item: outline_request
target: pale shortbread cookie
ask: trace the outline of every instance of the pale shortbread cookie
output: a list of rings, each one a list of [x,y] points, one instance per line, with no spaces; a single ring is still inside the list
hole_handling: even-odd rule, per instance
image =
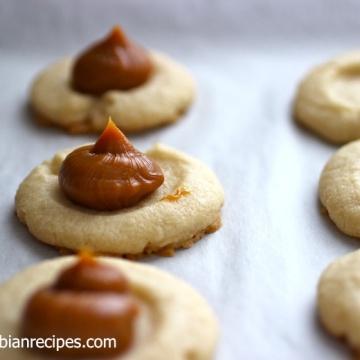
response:
[[[340,148],[330,159],[325,166],[322,172],[319,183],[319,194],[321,202],[327,210],[330,217],[341,231],[348,235],[356,237],[360,237],[360,141],[355,141]]]
[[[20,185],[15,198],[17,216],[26,224],[32,234],[39,240],[54,246],[75,251],[85,249],[96,253],[122,255],[133,258],[154,253],[161,255],[173,255],[174,249],[180,247],[189,247],[206,233],[213,232],[221,226],[220,217],[220,209],[224,200],[223,190],[214,173],[199,161],[179,151],[158,143],[146,154],[158,163],[164,174],[165,180],[162,186],[135,206],[111,212],[100,212],[76,205],[68,199],[60,189],[58,181],[58,172],[62,162],[71,149],[58,152],[53,159],[44,162],[35,168]],[[172,201],[166,197],[174,194],[176,198]]]
[[[318,284],[318,307],[321,320],[325,327],[331,334],[345,339],[350,346],[358,353],[360,352],[360,251],[358,250],[344,256],[330,264],[323,273]]]
[[[324,138],[336,143],[344,143],[355,140],[360,138],[360,50],[340,56],[324,64],[314,67],[304,79],[301,83],[298,89],[294,104],[294,110],[296,119],[302,124]]]
[[[136,321],[134,342],[128,351],[111,359],[132,360],[168,360],[171,353],[171,360],[211,360],[218,338],[218,325],[212,310],[203,298],[191,287],[179,279],[165,272],[150,266],[119,259],[99,258],[99,260],[115,267],[122,271],[129,281],[132,290],[139,304],[140,312]],[[2,338],[9,339],[9,335],[13,338],[20,338],[20,321],[25,303],[31,294],[40,287],[50,285],[55,279],[61,270],[68,267],[76,261],[75,257],[64,257],[43,262],[18,274],[0,286],[0,333]],[[48,360],[49,356],[43,355],[25,349],[12,349],[8,347],[1,349],[1,358],[15,360]]]
[[[66,58],[54,63],[37,76],[30,91],[30,102],[40,122],[50,123],[61,127],[73,133],[101,132],[106,125],[108,117],[111,116],[116,125],[124,132],[144,130],[176,121],[190,105],[195,95],[195,86],[193,78],[185,68],[164,54],[153,51],[149,53],[154,65],[153,73],[145,83],[133,89],[124,91],[116,90],[108,91],[98,97],[77,92],[70,85],[71,70],[74,59]]]

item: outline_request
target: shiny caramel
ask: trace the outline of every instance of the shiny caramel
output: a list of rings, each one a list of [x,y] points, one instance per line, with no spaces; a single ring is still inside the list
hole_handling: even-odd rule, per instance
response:
[[[114,268],[108,265],[99,263],[94,257],[88,254],[82,254],[80,259],[73,266],[62,271],[62,272],[54,284],[54,288],[57,290],[92,291],[123,293],[129,291],[129,286],[128,282],[122,273],[118,271],[114,271]]]
[[[183,196],[185,196],[190,194],[190,191],[185,188],[177,188],[173,194],[169,194],[161,199],[161,201],[171,201],[173,202],[178,200]]]
[[[63,162],[59,171],[59,184],[66,196],[75,203],[88,208],[100,211],[111,211],[135,205],[144,197],[158,188],[164,182],[164,176],[158,164],[149,157],[135,149],[125,136],[110,119],[108,125],[95,144],[78,148],[68,155]]]
[[[72,85],[73,89],[79,92],[95,95],[100,95],[109,90],[128,90],[139,86],[147,81],[152,71],[152,63],[150,57],[147,52],[130,40],[119,26],[115,26],[106,38],[87,49],[79,55],[75,61],[72,72]]]
[[[80,259],[73,265],[62,272],[54,284],[38,290],[31,296],[26,305],[22,320],[22,336],[29,338],[41,338],[45,339],[54,337],[65,339],[81,339],[81,344],[86,344],[87,339],[103,339],[110,338],[116,340],[116,346],[98,348],[82,347],[63,347],[58,352],[53,348],[41,348],[36,350],[46,352],[51,355],[59,355],[63,357],[81,357],[79,358],[113,356],[126,350],[133,343],[134,321],[138,313],[138,308],[134,297],[131,293],[126,279],[117,269],[93,259],[84,257]]]

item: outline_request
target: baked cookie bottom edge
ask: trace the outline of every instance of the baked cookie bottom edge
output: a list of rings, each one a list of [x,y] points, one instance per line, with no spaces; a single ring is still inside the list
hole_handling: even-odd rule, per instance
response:
[[[152,255],[157,255],[163,257],[171,257],[175,256],[175,250],[182,248],[187,249],[206,235],[215,232],[222,227],[221,214],[220,210],[217,216],[214,221],[204,228],[198,231],[193,235],[189,238],[165,245],[166,246],[158,246],[151,244],[146,246],[142,252],[134,254],[128,253],[122,254],[118,254],[114,253],[97,251],[93,255],[100,256],[107,256],[120,257],[131,260],[139,260],[148,257]],[[71,255],[77,252],[73,250],[65,247],[58,247],[59,251],[61,255]]]
[[[104,123],[104,128],[99,128],[95,126],[92,123],[89,118],[84,121],[80,122],[66,124],[60,124],[52,120],[44,115],[30,104],[29,105],[29,109],[30,115],[38,125],[44,127],[60,129],[66,132],[71,135],[100,134],[104,129],[107,123]],[[135,127],[127,127],[119,126],[120,130],[127,134],[150,130],[177,123],[188,111],[192,104],[192,102],[186,106],[178,109],[176,113],[173,117],[164,118],[164,120],[153,126]]]

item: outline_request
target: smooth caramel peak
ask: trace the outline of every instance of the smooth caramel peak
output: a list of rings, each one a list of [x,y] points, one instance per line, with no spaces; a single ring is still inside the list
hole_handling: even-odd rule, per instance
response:
[[[107,39],[109,43],[111,42],[115,44],[116,45],[126,46],[128,43],[128,39],[126,35],[122,29],[118,26],[114,26],[110,33],[109,34]]]
[[[141,85],[148,79],[152,71],[152,61],[146,51],[130,40],[119,26],[115,26],[106,38],[87,49],[78,56],[74,64],[72,74],[72,87],[79,92],[95,95],[100,95],[109,90],[121,90],[126,91]]]
[[[62,272],[55,283],[54,288],[58,290],[63,290],[84,291],[91,292],[102,291],[119,293],[123,293],[129,291],[129,286],[127,281],[120,271],[110,266],[100,262],[88,255],[84,256],[80,255],[78,261],[73,265]]]
[[[120,154],[129,151],[134,151],[134,147],[128,140],[125,136],[117,127],[110,117],[107,126],[94,145],[91,152],[95,154],[104,154],[108,153],[113,154]]]

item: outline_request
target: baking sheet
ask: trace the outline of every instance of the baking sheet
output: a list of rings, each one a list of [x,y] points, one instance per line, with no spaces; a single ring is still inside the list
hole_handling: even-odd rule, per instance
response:
[[[223,227],[217,232],[206,237],[188,250],[178,251],[174,258],[151,258],[142,261],[168,271],[187,281],[203,295],[212,306],[219,320],[221,336],[215,360],[252,359],[348,359],[349,353],[345,346],[327,335],[318,323],[315,299],[317,281],[324,268],[337,257],[358,248],[359,241],[342,234],[321,214],[317,193],[318,178],[324,164],[337,148],[321,140],[300,128],[292,121],[291,111],[292,101],[298,82],[311,67],[341,53],[359,48],[360,23],[358,19],[360,3],[356,1],[334,1],[200,0],[196,1],[94,0],[81,1],[59,0],[0,0],[0,73],[1,85],[0,108],[1,134],[0,169],[0,280],[4,281],[17,272],[42,260],[59,256],[55,250],[34,240],[14,215],[14,195],[19,184],[32,168],[61,149],[96,140],[94,136],[71,136],[52,128],[41,128],[32,121],[27,109],[28,90],[34,76],[49,63],[63,56],[75,54],[96,39],[103,37],[115,23],[122,25],[130,36],[144,46],[165,52],[189,68],[197,81],[197,98],[189,112],[176,124],[129,137],[138,149],[145,150],[158,141],[187,152],[206,163],[218,176],[225,189],[226,201],[223,210]]]

